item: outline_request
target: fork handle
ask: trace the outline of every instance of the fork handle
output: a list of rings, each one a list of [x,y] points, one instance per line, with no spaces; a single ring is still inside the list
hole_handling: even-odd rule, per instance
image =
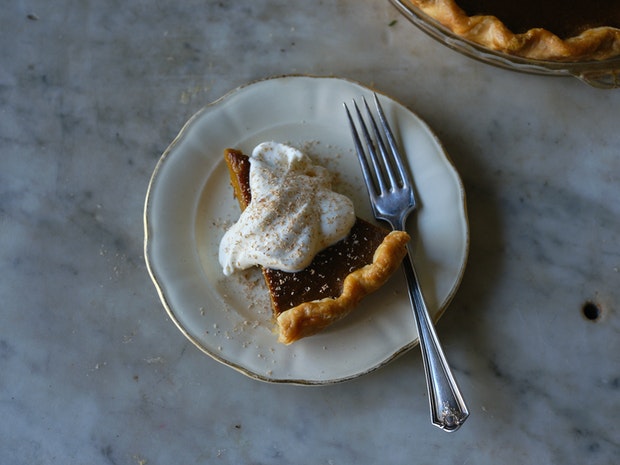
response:
[[[468,417],[469,413],[446,359],[439,341],[432,321],[428,312],[411,256],[410,249],[403,260],[403,266],[407,281],[409,294],[417,327],[427,383],[430,404],[431,422],[436,426],[448,432],[456,431]]]

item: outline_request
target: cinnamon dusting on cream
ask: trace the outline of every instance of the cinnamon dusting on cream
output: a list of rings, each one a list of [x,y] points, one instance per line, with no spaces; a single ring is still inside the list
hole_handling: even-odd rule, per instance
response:
[[[225,274],[230,275],[237,269],[245,269],[258,265],[288,272],[298,271],[308,266],[318,252],[346,237],[356,220],[353,205],[350,199],[331,190],[331,176],[325,168],[313,164],[308,156],[293,147],[273,142],[265,142],[255,148],[250,158],[250,187],[252,199],[237,221],[225,234],[220,244],[219,260]]]

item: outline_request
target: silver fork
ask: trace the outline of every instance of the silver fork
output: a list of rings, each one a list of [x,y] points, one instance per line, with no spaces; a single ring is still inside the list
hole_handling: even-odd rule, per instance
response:
[[[399,152],[396,142],[376,94],[374,100],[381,127],[383,131],[383,137],[365,98],[363,102],[374,134],[375,143],[369,132],[356,102],[353,102],[361,130],[367,149],[367,154],[363,147],[354,122],[346,103],[344,105],[351,127],[355,147],[359,160],[375,218],[386,221],[396,230],[404,230],[407,217],[416,207],[413,182]],[[446,359],[440,344],[426,305],[413,264],[411,252],[408,246],[408,252],[403,261],[403,266],[407,281],[409,294],[417,327],[429,394],[431,423],[446,431],[456,431],[468,417],[469,413]]]

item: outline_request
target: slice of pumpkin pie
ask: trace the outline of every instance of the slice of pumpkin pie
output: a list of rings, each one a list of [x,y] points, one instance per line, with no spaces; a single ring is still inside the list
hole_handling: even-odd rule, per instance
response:
[[[224,154],[235,196],[242,210],[241,218],[225,235],[220,245],[220,261],[226,274],[256,265],[261,266],[270,296],[280,342],[287,344],[316,333],[347,315],[363,297],[383,286],[398,267],[405,254],[409,235],[402,231],[390,231],[355,217],[350,200],[332,191],[327,171],[320,166],[312,165],[307,156],[295,149],[286,145],[269,142],[258,145],[250,157],[235,149],[226,149]]]

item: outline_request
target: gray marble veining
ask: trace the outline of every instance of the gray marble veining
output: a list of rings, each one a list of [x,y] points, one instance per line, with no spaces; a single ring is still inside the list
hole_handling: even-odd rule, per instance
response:
[[[437,43],[407,23],[387,1],[364,0],[217,2],[213,1],[47,2],[8,2],[0,16],[0,413],[0,464],[124,464],[217,463],[291,464],[461,463],[466,464],[615,464],[620,456],[620,324],[617,316],[620,297],[620,91],[597,91],[571,78],[550,78],[512,73],[470,60]],[[437,327],[471,410],[471,418],[455,435],[448,435],[430,426],[420,355],[416,349],[375,373],[347,383],[318,388],[274,385],[253,381],[203,355],[182,336],[165,314],[144,266],[142,211],[148,181],[159,156],[193,112],[241,84],[264,77],[299,73],[343,76],[383,90],[416,111],[437,132],[465,182],[471,231],[471,253],[460,291]],[[582,308],[590,301],[603,311],[598,320],[585,319]]]

